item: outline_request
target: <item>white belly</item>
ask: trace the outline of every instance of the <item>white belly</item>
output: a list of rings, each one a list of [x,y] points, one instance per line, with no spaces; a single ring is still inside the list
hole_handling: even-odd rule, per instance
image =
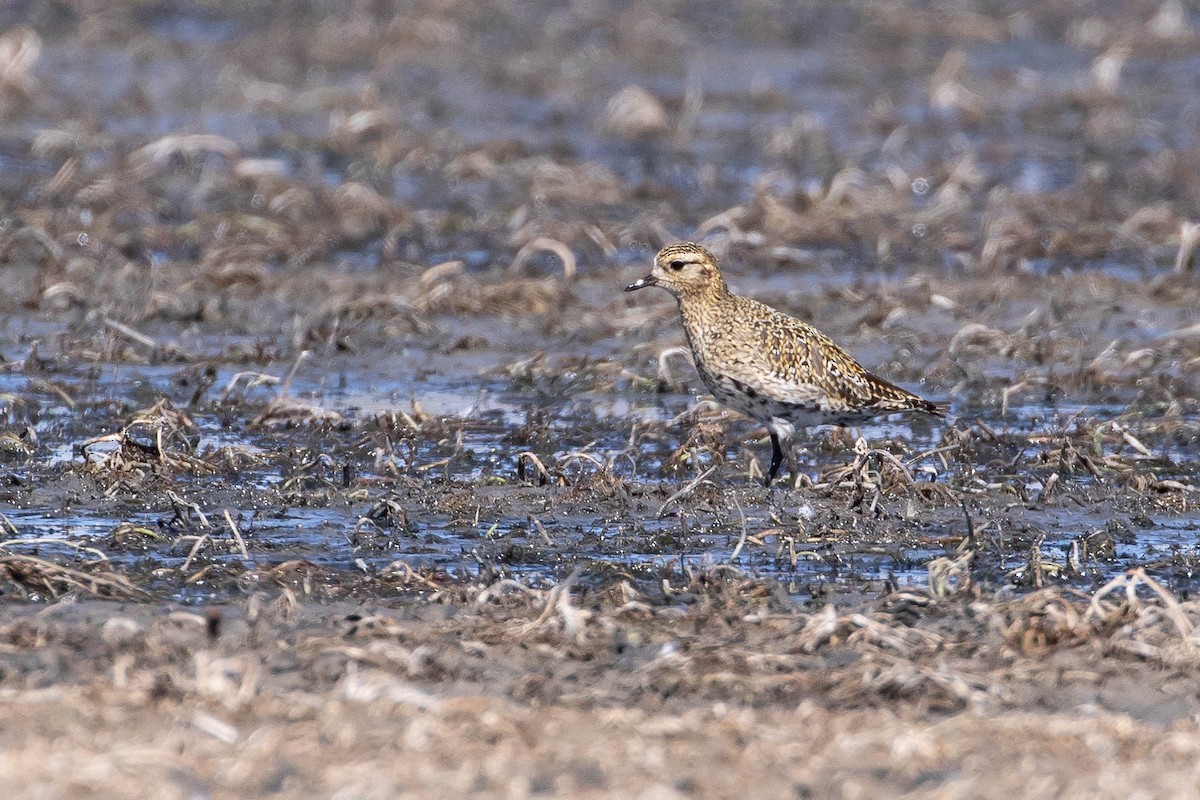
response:
[[[766,424],[774,429],[788,427],[792,429],[832,423],[839,415],[830,408],[827,394],[818,387],[789,387],[789,402],[783,402],[763,391],[754,389],[742,382],[723,376],[711,376],[701,372],[705,384],[717,401],[726,406]]]

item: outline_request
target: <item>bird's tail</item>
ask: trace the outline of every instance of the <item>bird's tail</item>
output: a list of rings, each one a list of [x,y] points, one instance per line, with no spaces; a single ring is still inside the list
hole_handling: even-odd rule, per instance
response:
[[[867,375],[876,398],[874,407],[882,411],[895,412],[915,411],[929,414],[939,417],[945,417],[948,410],[948,403],[930,401],[874,375]]]
[[[946,417],[949,409],[949,402],[942,402],[930,401],[918,398],[919,402],[915,405],[915,409],[941,418]]]

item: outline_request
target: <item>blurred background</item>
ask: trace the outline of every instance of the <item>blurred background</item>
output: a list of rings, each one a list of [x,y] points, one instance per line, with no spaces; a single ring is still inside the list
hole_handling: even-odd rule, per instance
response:
[[[667,239],[709,236],[754,253],[753,264],[813,265],[825,249],[848,271],[1024,272],[1035,275],[1090,269],[1136,281],[1174,267],[1183,223],[1200,217],[1197,21],[1183,2],[615,2],[142,2],[19,2],[0,9],[0,198],[7,216],[2,263],[24,265],[48,247],[86,304],[94,282],[131,262],[250,264],[294,271],[315,263],[357,269],[461,260],[468,270],[494,269],[527,258],[536,270],[559,262],[531,243],[547,237],[566,246],[581,271],[640,260]],[[153,301],[150,314],[197,312],[178,297]],[[24,287],[21,303],[67,302]]]

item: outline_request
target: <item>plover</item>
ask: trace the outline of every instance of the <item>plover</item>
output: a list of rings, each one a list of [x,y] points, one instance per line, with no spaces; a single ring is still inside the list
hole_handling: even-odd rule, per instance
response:
[[[760,302],[730,293],[713,256],[702,246],[688,242],[665,246],[655,257],[652,273],[625,288],[627,292],[658,285],[676,298],[697,371],[706,387],[719,402],[766,425],[773,449],[771,464],[763,484],[770,486],[783,460],[785,443],[792,472],[791,441],[797,429],[823,424],[852,425],[875,417],[916,411],[944,417],[946,406],[929,401],[868,372],[855,359],[812,325],[780,312]]]

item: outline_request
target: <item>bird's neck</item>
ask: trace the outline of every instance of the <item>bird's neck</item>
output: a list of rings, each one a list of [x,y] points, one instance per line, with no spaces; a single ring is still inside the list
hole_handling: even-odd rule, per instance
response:
[[[695,330],[711,325],[715,317],[719,317],[734,299],[723,279],[722,280],[707,287],[678,295],[677,300],[685,327],[691,337]]]
[[[696,288],[677,295],[677,299],[681,308],[708,307],[714,307],[729,302],[733,297],[723,279],[718,280],[701,288]]]

